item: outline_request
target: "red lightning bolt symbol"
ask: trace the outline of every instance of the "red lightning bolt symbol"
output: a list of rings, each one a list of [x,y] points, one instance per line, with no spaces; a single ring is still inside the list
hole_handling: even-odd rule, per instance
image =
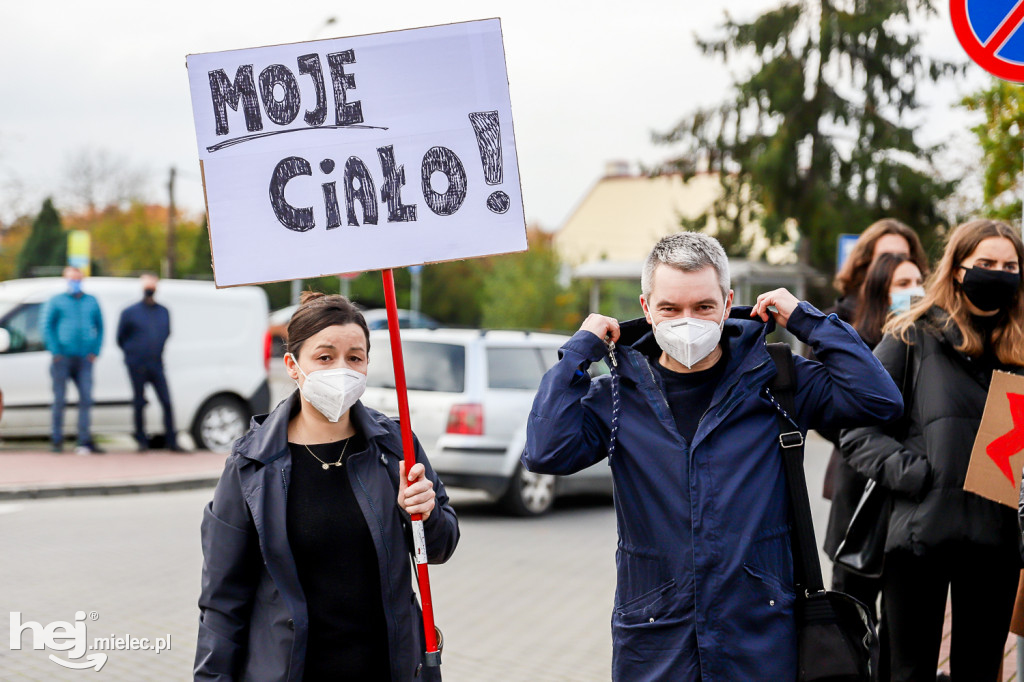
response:
[[[1012,393],[1007,393],[1013,423],[1013,427],[1010,431],[995,439],[987,446],[986,453],[997,465],[1012,484],[1016,485],[1016,479],[1009,462],[1010,457],[1024,449],[1024,395]]]

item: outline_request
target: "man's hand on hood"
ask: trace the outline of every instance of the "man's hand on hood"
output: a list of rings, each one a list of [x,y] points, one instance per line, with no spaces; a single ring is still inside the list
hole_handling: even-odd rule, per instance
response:
[[[799,303],[798,299],[785,288],[781,288],[758,295],[757,300],[750,313],[751,317],[759,317],[763,321],[767,322],[770,315],[777,324],[785,328],[792,313]]]
[[[584,321],[580,329],[582,331],[588,331],[594,334],[603,341],[607,341],[616,342],[620,335],[620,330],[618,321],[614,318],[601,315],[596,313],[591,313]]]

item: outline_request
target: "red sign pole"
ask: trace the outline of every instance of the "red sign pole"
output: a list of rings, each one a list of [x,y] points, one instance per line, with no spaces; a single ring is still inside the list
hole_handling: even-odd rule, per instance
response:
[[[393,362],[405,467],[405,472],[409,472],[415,463],[415,456],[402,351],[393,273],[391,269],[382,270],[383,284]],[[421,513],[411,516],[419,590],[421,598],[426,649],[426,665],[434,667],[440,666],[440,653],[437,644],[429,582],[424,527]]]

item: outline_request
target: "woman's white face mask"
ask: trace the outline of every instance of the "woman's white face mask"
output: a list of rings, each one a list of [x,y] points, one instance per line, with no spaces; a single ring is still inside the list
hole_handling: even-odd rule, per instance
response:
[[[688,317],[664,320],[654,327],[654,335],[659,347],[671,357],[689,369],[710,355],[720,340],[725,317],[725,310],[722,319],[719,323],[708,320]]]
[[[306,380],[301,384],[296,380],[302,397],[334,424],[351,408],[364,392],[366,384],[366,375],[348,368],[338,368],[312,371],[307,375],[300,367],[294,355],[290,354],[296,368]]]

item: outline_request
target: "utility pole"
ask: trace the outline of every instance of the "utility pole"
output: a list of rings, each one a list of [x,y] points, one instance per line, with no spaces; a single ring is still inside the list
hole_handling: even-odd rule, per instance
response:
[[[176,219],[174,188],[175,183],[176,169],[172,166],[170,170],[168,185],[169,201],[165,269],[164,278],[173,278],[175,273],[175,217]]]
[[[422,274],[423,265],[415,265],[408,267],[411,277],[411,298],[410,307],[414,314],[414,317],[419,315],[421,304]]]

